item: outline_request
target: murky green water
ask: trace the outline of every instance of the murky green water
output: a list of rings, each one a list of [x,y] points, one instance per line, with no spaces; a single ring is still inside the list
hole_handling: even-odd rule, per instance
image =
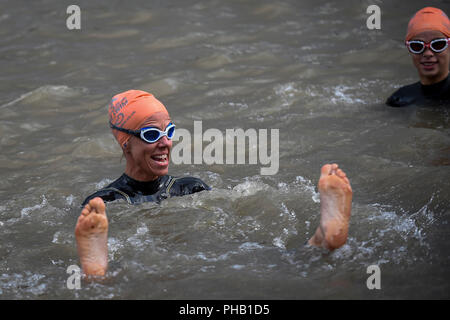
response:
[[[82,14],[82,31],[70,31],[66,29],[67,5],[65,1],[1,1],[0,11],[0,298],[5,299],[234,299],[449,298],[449,253],[450,145],[448,109],[417,108],[395,109],[384,106],[384,101],[396,88],[418,80],[402,42],[409,17],[427,4],[423,1],[375,1],[382,9],[382,30],[368,30],[366,9],[374,1],[187,1],[78,1]],[[150,91],[165,104],[178,128],[193,130],[194,121],[202,121],[203,128],[280,129],[279,172],[271,176],[260,176],[261,165],[220,165],[192,164],[171,165],[170,174],[198,176],[213,187],[213,191],[168,200],[159,205],[150,203],[133,207],[120,203],[108,204],[110,261],[108,281],[101,283],[82,283],[82,290],[69,290],[66,285],[68,265],[79,264],[73,231],[83,198],[123,174],[125,162],[107,124],[106,106],[113,94],[133,88]],[[350,178],[355,195],[348,244],[332,253],[304,246],[319,222],[319,201],[315,188],[322,163],[338,162]],[[376,264],[381,269],[381,290],[367,290],[367,267]],[[450,1],[436,1],[434,5],[450,12]]]

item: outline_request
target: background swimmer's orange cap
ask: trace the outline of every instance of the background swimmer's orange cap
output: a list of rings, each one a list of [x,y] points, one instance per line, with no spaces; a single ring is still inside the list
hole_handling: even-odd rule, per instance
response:
[[[147,92],[138,90],[131,90],[115,95],[112,99],[108,110],[110,123],[129,130],[139,130],[147,119],[156,113],[161,112],[165,113],[169,115],[164,105],[151,94]],[[122,149],[131,136],[129,134],[113,129],[112,130],[113,134],[121,147]]]
[[[450,21],[446,14],[442,10],[432,7],[427,7],[418,11],[409,22],[407,31],[406,40],[407,41],[411,40],[415,36],[422,32],[427,31],[439,31],[445,35],[446,37],[450,37]]]

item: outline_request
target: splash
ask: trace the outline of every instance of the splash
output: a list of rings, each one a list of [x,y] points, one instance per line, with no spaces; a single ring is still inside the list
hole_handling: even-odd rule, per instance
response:
[[[28,217],[31,212],[34,211],[44,208],[48,203],[47,199],[46,199],[45,195],[42,195],[42,202],[39,204],[35,205],[31,207],[23,208],[21,211],[21,218],[23,218]]]

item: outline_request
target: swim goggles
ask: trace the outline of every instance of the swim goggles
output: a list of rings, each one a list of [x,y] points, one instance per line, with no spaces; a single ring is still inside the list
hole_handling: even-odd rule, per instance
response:
[[[118,127],[109,122],[111,128],[133,135],[140,138],[144,141],[148,143],[153,143],[157,141],[163,137],[163,136],[167,136],[168,139],[172,139],[174,135],[175,129],[175,124],[171,123],[166,127],[165,131],[162,131],[154,127],[146,127],[136,131],[130,130],[124,128]]]
[[[425,48],[430,48],[433,52],[438,53],[442,52],[446,49],[447,49],[450,38],[442,38],[438,39],[435,39],[428,43],[426,43],[423,41],[418,40],[406,41],[405,43],[411,53],[418,54],[420,54],[425,51]]]

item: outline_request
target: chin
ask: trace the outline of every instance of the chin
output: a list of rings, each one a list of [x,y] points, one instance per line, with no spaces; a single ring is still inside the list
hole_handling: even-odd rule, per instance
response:
[[[164,176],[168,174],[168,167],[164,169],[154,170],[154,174],[159,177],[162,176]]]
[[[441,71],[436,69],[434,70],[429,70],[419,69],[419,73],[420,77],[426,78],[431,81],[433,81],[438,78],[442,75],[442,73]]]

